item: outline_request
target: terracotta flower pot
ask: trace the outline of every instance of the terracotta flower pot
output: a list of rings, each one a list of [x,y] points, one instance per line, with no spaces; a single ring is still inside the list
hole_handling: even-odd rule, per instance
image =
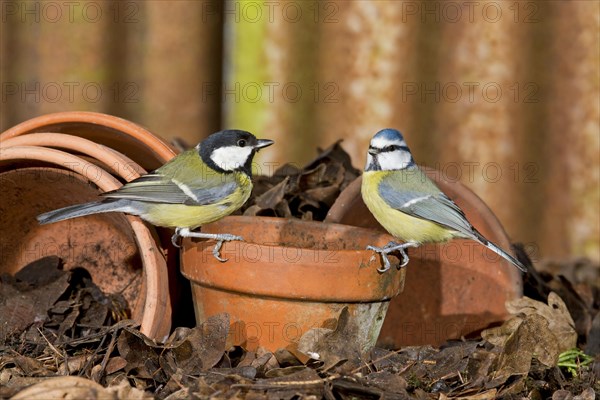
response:
[[[364,352],[375,344],[390,300],[403,290],[404,269],[392,268],[387,275],[378,273],[380,259],[364,249],[367,244],[384,245],[392,239],[389,235],[370,230],[340,225],[278,218],[231,216],[202,228],[204,232],[231,233],[245,237],[245,242],[227,242],[223,246],[220,254],[230,260],[222,264],[212,256],[213,241],[184,241],[182,261],[182,274],[191,281],[197,324],[201,323],[213,315],[226,312],[231,316],[230,342],[252,349],[261,346],[273,351],[277,349],[296,345],[301,336],[311,329],[327,326],[339,318],[342,309],[346,306],[357,330],[354,335]]]
[[[428,245],[409,250],[410,262],[407,267],[407,281],[402,295],[392,300],[380,337],[379,344],[397,348],[401,346],[428,344],[438,345],[450,339],[455,339],[475,333],[488,326],[505,320],[508,315],[504,302],[522,296],[521,274],[515,267],[483,246],[469,240],[454,240],[444,244]],[[462,184],[443,180],[436,170],[425,169],[429,177],[462,208],[470,222],[486,237],[506,250],[510,250],[510,243],[499,221],[482,200]],[[326,221],[385,231],[374,218],[362,200],[360,189],[362,181],[361,176],[342,192],[331,209]]]
[[[47,135],[38,134],[27,137],[3,140],[0,145],[0,167],[2,182],[2,199],[0,205],[3,217],[0,224],[3,271],[14,273],[31,261],[44,256],[55,254],[64,260],[67,268],[81,266],[87,268],[97,285],[109,293],[123,293],[132,308],[132,316],[141,323],[142,332],[151,337],[162,338],[169,334],[171,309],[168,288],[168,278],[165,258],[147,226],[137,217],[112,214],[97,215],[40,226],[34,217],[41,213],[64,206],[96,199],[99,191],[91,186],[90,181],[103,191],[113,190],[121,186],[121,182],[108,172],[85,159],[62,151],[38,146],[28,146],[16,145],[29,142],[67,148],[86,154],[100,164],[113,165],[129,162],[127,158],[111,149],[104,148],[80,138],[71,138],[67,135]],[[135,177],[141,167],[135,166],[127,171]]]

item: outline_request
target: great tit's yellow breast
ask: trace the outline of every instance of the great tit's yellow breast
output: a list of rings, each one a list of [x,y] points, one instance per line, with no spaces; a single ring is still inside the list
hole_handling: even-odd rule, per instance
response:
[[[388,205],[381,196],[379,190],[379,186],[383,178],[392,173],[403,173],[403,171],[368,171],[363,174],[362,186],[361,189],[363,199],[368,208],[379,223],[393,236],[403,241],[420,243],[433,242],[440,242],[448,240],[453,237],[453,232],[442,226],[433,222],[412,216],[395,209]]]
[[[237,189],[232,193],[219,201],[212,204],[194,206],[182,204],[153,204],[151,212],[142,217],[157,226],[176,227],[188,227],[192,229],[218,220],[232,213],[241,207],[248,199],[252,190],[252,185],[251,178],[244,173],[238,172],[234,172],[234,177],[238,185]]]

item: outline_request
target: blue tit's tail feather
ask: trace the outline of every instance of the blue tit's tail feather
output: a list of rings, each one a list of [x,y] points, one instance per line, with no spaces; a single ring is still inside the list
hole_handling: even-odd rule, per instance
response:
[[[127,212],[129,208],[129,201],[117,200],[105,200],[100,202],[92,202],[70,206],[44,213],[38,216],[37,217],[38,222],[42,225],[82,216],[100,213],[119,211]]]
[[[525,273],[527,272],[527,268],[518,260],[516,258],[509,254],[492,242],[488,240],[480,233],[474,229],[474,232],[477,240],[482,244],[511,263],[515,266],[520,270]]]

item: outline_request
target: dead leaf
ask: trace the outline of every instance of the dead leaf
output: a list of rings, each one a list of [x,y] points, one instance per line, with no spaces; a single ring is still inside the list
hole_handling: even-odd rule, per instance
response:
[[[124,369],[127,364],[127,362],[124,358],[117,356],[109,359],[108,364],[107,362],[105,373],[108,375],[112,374],[122,369]]]
[[[186,400],[192,398],[190,395],[190,389],[188,388],[183,388],[167,396],[164,400]]]
[[[518,328],[523,321],[521,318],[511,318],[506,321],[500,326],[491,328],[484,330],[481,334],[484,339],[494,345],[500,347],[504,347],[507,340]]]
[[[573,326],[573,322],[563,301],[554,293],[550,293],[547,304],[525,297],[509,302],[507,308],[514,316],[500,327],[488,329],[482,332],[482,337],[502,349],[498,359],[497,366],[493,374],[493,378],[486,387],[495,387],[504,383],[510,376],[521,375],[526,375],[530,372],[531,362],[534,358],[548,368],[556,365],[560,353],[576,346],[577,336]]]
[[[278,349],[274,354],[278,362],[281,367],[295,366],[304,365],[294,354],[287,349]]]
[[[584,291],[587,288],[579,286],[579,292],[577,289],[572,283],[562,276],[558,276],[555,280],[551,281],[549,285],[556,294],[563,300],[568,311],[574,322],[573,325],[579,336],[583,338],[587,338],[592,325],[593,311],[593,300],[588,297],[594,297],[587,293],[588,298],[585,300],[581,297],[580,292],[585,295]]]
[[[280,367],[276,363],[276,359],[272,353],[265,353],[261,355],[257,355],[257,357],[251,362],[250,366],[256,370],[258,375],[264,376],[269,369],[277,368]]]
[[[507,309],[513,315],[523,314],[526,316],[536,314],[541,316],[548,321],[548,327],[552,332],[558,341],[558,347],[560,352],[576,347],[577,341],[577,334],[574,328],[574,322],[564,301],[555,293],[551,292],[548,297],[548,305],[525,297],[508,302]]]
[[[594,390],[595,389],[590,388],[586,388],[588,389],[583,390],[579,395],[575,396],[574,400],[594,400],[596,397]]]
[[[528,379],[525,375],[516,379],[506,386],[502,387],[498,392],[498,397],[502,398],[506,398],[517,397],[527,389],[527,381]]]
[[[115,399],[120,400],[131,399],[136,400],[153,399],[153,396],[142,391],[132,388],[124,380],[119,386],[110,388],[105,388],[97,383],[85,378],[69,376],[63,377],[48,378],[41,382],[27,388],[14,395],[10,400],[43,400],[55,398],[66,399]]]
[[[270,370],[265,373],[266,378],[274,378],[283,377],[295,374],[306,369],[307,369],[307,367],[303,365],[301,366],[290,366],[282,368],[275,368]]]
[[[108,387],[103,390],[105,394],[98,397],[101,398],[123,400],[150,400],[156,398],[152,395],[142,390],[132,387],[126,380],[122,380],[118,385]]]
[[[85,354],[83,355],[79,355],[71,357],[68,357],[67,362],[63,361],[60,365],[57,372],[61,375],[68,375],[77,374],[88,362],[90,358],[90,354]]]
[[[69,274],[57,269],[60,263],[56,262],[56,257],[46,257],[30,264],[23,268],[14,278],[4,274],[0,279],[0,342],[4,342],[13,335],[22,333],[25,329],[35,322],[39,324],[48,319],[48,311],[52,306],[63,294],[69,286]]]
[[[319,149],[319,155],[313,160],[306,165],[305,169],[309,169],[318,164],[325,163],[335,163],[340,165],[344,168],[346,175],[351,176],[346,178],[346,183],[348,183],[358,176],[361,172],[352,166],[352,161],[348,153],[341,147],[342,140],[338,140],[328,148],[324,150]]]
[[[126,360],[125,372],[129,375],[144,379],[152,379],[161,382],[166,382],[166,378],[160,366],[158,353],[154,346],[149,346],[148,342],[144,340],[138,335],[134,334],[128,330],[123,330],[119,336],[117,343],[118,351],[122,358]]]
[[[589,338],[586,344],[585,349],[586,353],[592,356],[597,356],[600,352],[600,311],[595,316],[592,322],[591,328],[589,332]]]
[[[492,364],[496,360],[498,355],[490,351],[483,349],[477,349],[470,357],[466,370],[466,374],[469,378],[469,381],[461,388],[466,389],[470,389],[483,387],[490,379],[490,375]]]
[[[440,400],[456,399],[465,400],[492,400],[497,398],[497,389],[493,389],[483,392],[472,395],[462,396],[464,395],[449,397],[441,393],[439,399]]]
[[[324,328],[313,328],[306,332],[300,339],[298,343],[298,350],[311,358],[323,361],[331,367],[347,360],[357,361],[361,359],[361,351],[357,342],[355,339],[360,328],[353,323],[346,306],[341,311],[334,329]]]
[[[13,358],[13,361],[21,370],[24,376],[49,376],[53,373],[44,367],[44,366],[41,362],[36,359],[26,356],[18,355]]]
[[[289,177],[284,177],[286,178],[265,192],[255,199],[255,204],[262,209],[274,209],[277,204],[283,200],[285,193],[286,187],[289,181]]]
[[[376,398],[374,399],[386,398],[384,391],[378,388],[366,386],[349,378],[340,378],[332,381],[332,387],[337,397],[344,398]]]
[[[444,347],[438,352],[433,355],[427,360],[431,362],[425,364],[427,371],[427,376],[434,381],[451,379],[457,377],[459,373],[466,371],[468,364],[469,358],[474,352],[478,346],[478,342],[455,342],[448,346]]]
[[[366,382],[369,386],[373,386],[385,391],[388,392],[407,394],[406,391],[408,384],[405,379],[401,376],[387,371],[381,371],[372,373],[366,376]]]
[[[566,390],[558,390],[554,392],[552,396],[552,400],[592,400],[596,399],[594,390],[592,388],[588,388],[584,390],[578,395],[574,395],[570,391]]]
[[[222,357],[226,349],[227,338],[229,331],[230,319],[228,314],[221,314],[211,317],[201,325],[194,328],[177,328],[165,345],[169,349],[161,356],[167,359],[172,358],[176,369],[181,369],[185,375],[197,375],[199,372],[208,370],[217,364]]]
[[[320,154],[302,169],[288,164],[276,170],[272,177],[258,176],[254,178],[255,183],[251,197],[242,208],[243,215],[257,216],[269,216],[287,218],[295,217],[304,220],[323,220],[326,216],[328,211],[341,191],[345,187],[361,173],[353,167],[349,156],[343,149],[338,141],[326,150],[320,150]]]
[[[308,198],[313,199],[317,202],[316,204],[326,203],[327,204],[333,204],[340,192],[339,187],[333,186],[324,187],[309,189],[304,192]]]

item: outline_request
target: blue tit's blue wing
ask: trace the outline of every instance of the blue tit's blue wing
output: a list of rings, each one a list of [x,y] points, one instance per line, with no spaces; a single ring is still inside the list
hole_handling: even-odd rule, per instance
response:
[[[188,183],[181,182],[175,178],[169,179],[158,173],[151,173],[140,177],[124,185],[120,189],[102,194],[102,196],[109,198],[134,200],[155,203],[182,204],[196,206],[216,203],[233,193],[237,187],[236,181],[232,179],[222,178],[215,176],[192,180]]]
[[[417,218],[431,221],[462,233],[470,237],[474,235],[472,226],[466,218],[463,211],[450,199],[423,173],[415,179],[407,179],[399,174],[391,174],[381,180],[378,189],[381,196],[390,207]]]

